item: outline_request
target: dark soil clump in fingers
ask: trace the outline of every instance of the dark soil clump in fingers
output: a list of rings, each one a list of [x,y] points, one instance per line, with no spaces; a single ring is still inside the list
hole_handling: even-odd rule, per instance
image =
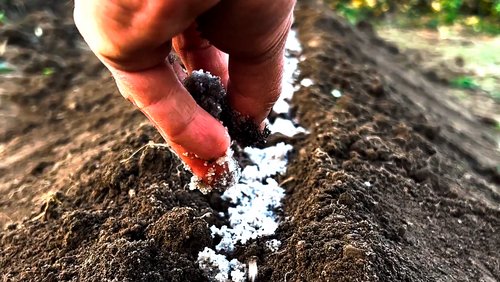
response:
[[[243,115],[231,108],[227,99],[226,91],[222,85],[220,78],[202,71],[195,71],[184,80],[184,85],[198,104],[215,118],[222,122],[227,128],[232,140],[236,141],[241,147],[254,146],[263,146],[270,132],[266,126],[263,131],[259,127],[250,117]]]

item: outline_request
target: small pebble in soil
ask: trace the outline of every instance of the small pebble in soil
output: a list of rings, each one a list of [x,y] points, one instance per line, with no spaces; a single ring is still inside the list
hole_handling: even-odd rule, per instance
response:
[[[342,95],[342,93],[337,89],[335,89],[331,91],[331,95],[336,98],[340,98]]]
[[[361,249],[354,246],[350,244],[348,244],[344,246],[343,251],[343,256],[348,259],[364,259],[366,255],[365,254],[364,250]]]
[[[338,200],[338,204],[340,204],[348,206],[352,206],[356,201],[356,200],[350,193],[346,192],[345,192],[341,194],[340,195]]]
[[[313,85],[314,83],[311,79],[307,78],[303,79],[300,83],[303,87],[309,87]]]
[[[255,257],[251,257],[248,263],[248,272],[249,280],[253,282],[254,281],[256,281],[258,275],[258,271],[257,258]]]

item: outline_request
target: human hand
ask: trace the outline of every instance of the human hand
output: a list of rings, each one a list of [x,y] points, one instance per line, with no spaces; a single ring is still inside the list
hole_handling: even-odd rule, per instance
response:
[[[179,80],[174,69],[166,60],[172,46],[181,58],[189,73],[198,69],[203,69],[219,76],[227,89],[229,102],[233,109],[252,118],[258,124],[262,124],[280,94],[285,40],[292,21],[293,0],[266,1],[262,0],[186,0],[182,1],[168,0],[75,0],[74,19],[80,32],[93,51],[112,73],[122,95],[134,103],[152,122],[169,144],[190,168],[195,175],[203,179],[207,174],[206,160],[213,160],[224,155],[230,144],[230,139],[223,125],[198,106]]]

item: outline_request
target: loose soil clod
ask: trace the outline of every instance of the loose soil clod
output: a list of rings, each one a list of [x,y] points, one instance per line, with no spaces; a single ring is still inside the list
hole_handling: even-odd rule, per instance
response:
[[[206,111],[218,120],[222,120],[222,111],[227,109],[226,102],[226,92],[222,85],[220,78],[212,75],[209,73],[202,70],[198,71],[195,71],[184,80],[184,86],[199,105]]]
[[[259,146],[263,145],[270,133],[269,129],[260,130],[259,126],[250,117],[245,116],[231,108],[227,99],[226,91],[222,85],[220,78],[210,74],[201,70],[195,71],[184,80],[184,85],[199,105],[214,117],[220,121],[227,127],[229,134],[233,140],[243,147],[252,146]]]

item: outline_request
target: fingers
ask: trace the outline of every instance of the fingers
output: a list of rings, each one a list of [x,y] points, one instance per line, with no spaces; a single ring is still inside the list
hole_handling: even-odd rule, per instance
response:
[[[283,23],[281,28],[277,29],[277,33],[273,34],[274,42],[266,51],[255,56],[231,56],[229,60],[229,75],[230,79],[228,85],[229,101],[233,108],[243,114],[252,117],[258,124],[266,119],[274,104],[280,96],[284,63],[284,49],[287,37],[292,21],[291,14],[289,19]]]
[[[250,1],[240,0],[223,1],[199,17],[198,21],[202,30],[202,35],[208,39],[217,48],[229,54],[228,71],[229,77],[228,86],[228,96],[231,106],[238,111],[253,118],[259,124],[266,118],[274,103],[280,95],[284,56],[284,47],[287,35],[292,22],[292,12],[295,1],[291,0],[277,0],[273,1],[257,0]]]
[[[173,47],[177,53],[181,58],[189,73],[195,70],[202,69],[220,77],[225,87],[227,87],[228,76],[227,63],[227,55],[220,51],[212,45],[210,44],[208,40],[202,38],[196,28],[196,24],[193,24],[181,34],[173,38]]]
[[[171,49],[171,39],[189,27],[199,15],[218,3],[220,0],[189,0],[179,1],[135,0],[76,0],[74,13],[75,23],[89,46],[114,75],[120,92],[140,108],[184,161],[190,166],[194,174],[202,178],[207,175],[208,167],[202,159],[210,160],[224,155],[229,145],[229,137],[224,127],[206,112],[198,106],[179,81],[170,65],[164,62]]]
[[[283,68],[283,51],[277,51],[273,56],[260,62],[253,62],[249,60],[229,57],[229,73],[230,79],[228,83],[228,97],[230,105],[239,112],[245,115],[252,117],[257,124],[259,124],[266,119],[274,104],[281,94],[281,87]]]
[[[291,12],[294,0],[279,0],[273,1],[255,0],[251,1],[239,0],[226,1],[216,0],[186,0],[182,1],[164,0],[75,0],[75,23],[90,47],[112,72],[122,95],[133,101],[154,124],[167,141],[200,178],[204,178],[209,167],[202,159],[213,159],[224,155],[229,145],[229,137],[223,126],[206,112],[200,108],[179,81],[170,65],[165,60],[170,51],[172,41],[189,71],[202,68],[220,76],[228,89],[230,103],[238,111],[253,118],[258,123],[264,120],[280,93],[283,64],[283,47],[291,21]],[[203,25],[206,36],[214,46],[201,38],[193,24],[201,14],[208,19]],[[224,54],[220,50],[230,54],[229,67]]]
[[[165,138],[176,150],[180,156],[187,152],[196,154],[200,158],[206,160],[214,159],[224,155],[230,143],[229,137],[224,127],[204,110],[199,107],[177,78],[169,63],[164,63],[153,68],[139,72],[130,72],[112,69],[116,82],[121,93],[139,107],[143,113],[147,116]]]
[[[169,53],[170,40],[175,36],[190,26],[199,15],[215,5],[220,0],[189,0],[179,1],[135,0],[76,0],[74,13],[75,23],[86,41],[99,58],[115,68],[130,71],[136,71],[149,68],[161,63]]]

